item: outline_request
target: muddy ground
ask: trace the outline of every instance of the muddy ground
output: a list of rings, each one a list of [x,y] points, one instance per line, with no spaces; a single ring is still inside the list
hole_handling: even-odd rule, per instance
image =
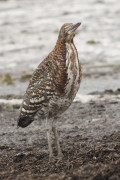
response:
[[[24,129],[19,128],[18,130],[16,127],[16,121],[18,114],[18,110],[19,106],[14,106],[13,109],[7,109],[7,107],[1,105],[0,116],[0,129],[1,127],[0,136],[0,179],[18,179],[20,180],[25,179],[25,180],[32,179],[75,179],[108,180],[106,179],[115,180],[120,179],[120,92],[119,88],[116,92],[111,91],[107,91],[100,94],[100,100],[90,101],[86,103],[74,102],[68,110],[60,117],[59,122],[56,122],[59,131],[61,146],[63,151],[64,157],[61,161],[56,158],[55,162],[49,163],[47,142],[45,129],[44,126],[44,122],[39,120],[34,121],[31,125]],[[54,153],[56,157],[56,151],[54,142],[53,138],[53,143]],[[103,99],[107,96],[110,98]]]

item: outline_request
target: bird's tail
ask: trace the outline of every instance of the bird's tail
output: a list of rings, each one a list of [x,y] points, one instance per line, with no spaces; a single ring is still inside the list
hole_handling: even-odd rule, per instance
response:
[[[26,127],[34,121],[34,118],[29,116],[19,116],[18,120],[17,121],[17,127],[20,127],[25,128]]]

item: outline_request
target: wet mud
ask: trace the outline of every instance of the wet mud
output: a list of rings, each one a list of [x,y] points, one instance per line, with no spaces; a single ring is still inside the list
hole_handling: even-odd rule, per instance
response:
[[[56,158],[54,162],[49,162],[47,141],[46,137],[46,133],[43,120],[38,120],[34,121],[31,125],[24,129],[19,128],[18,130],[16,127],[16,121],[18,114],[19,106],[14,107],[12,110],[5,109],[2,105],[0,112],[0,158],[0,179],[26,179],[71,179],[84,179],[99,180],[106,179],[115,180],[120,179],[120,101],[119,96],[114,100],[110,98],[106,100],[102,100],[106,93],[111,96],[119,95],[119,89],[116,93],[111,91],[107,91],[101,94],[101,100],[97,101],[91,101],[87,103],[74,102],[68,110],[60,117],[58,122],[56,122],[59,131],[60,141],[64,157],[62,160],[57,159],[57,154],[54,139],[52,138],[54,154]]]

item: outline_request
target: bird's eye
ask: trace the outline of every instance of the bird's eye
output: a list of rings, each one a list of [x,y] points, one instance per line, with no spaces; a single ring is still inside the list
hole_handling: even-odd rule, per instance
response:
[[[68,26],[65,26],[64,29],[67,30],[68,28]]]

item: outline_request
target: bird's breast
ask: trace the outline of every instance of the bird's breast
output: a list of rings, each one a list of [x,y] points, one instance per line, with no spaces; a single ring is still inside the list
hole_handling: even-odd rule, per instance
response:
[[[80,82],[80,75],[81,77],[80,68],[80,63],[78,58],[78,54],[74,44],[72,43],[66,43],[66,59],[67,75],[67,81],[65,89],[65,93],[67,97],[68,95],[68,97],[73,100],[79,88]]]

